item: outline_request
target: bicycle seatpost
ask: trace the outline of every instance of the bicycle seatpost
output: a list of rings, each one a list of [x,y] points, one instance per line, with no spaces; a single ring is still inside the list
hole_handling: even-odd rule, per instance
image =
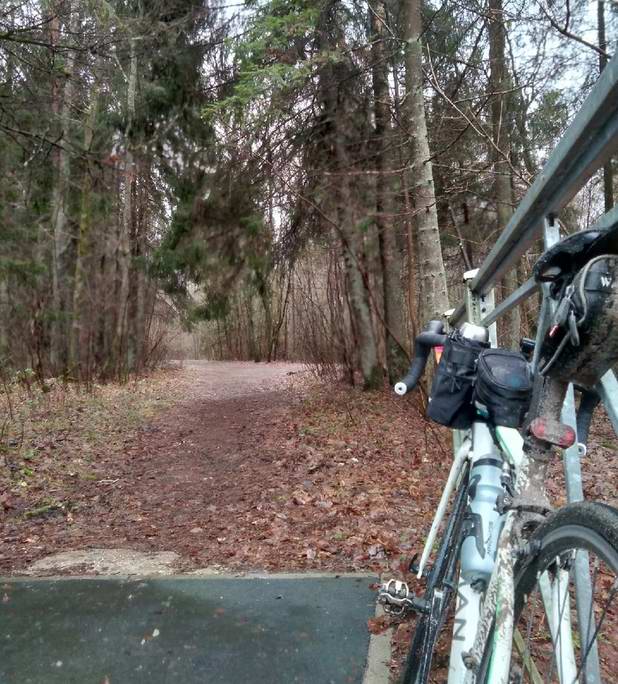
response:
[[[415,340],[414,357],[408,372],[404,378],[394,385],[394,389],[395,393],[402,396],[414,388],[423,374],[425,369],[430,350],[435,347],[443,345],[448,337],[444,333],[444,325],[442,321],[436,320],[431,320]]]

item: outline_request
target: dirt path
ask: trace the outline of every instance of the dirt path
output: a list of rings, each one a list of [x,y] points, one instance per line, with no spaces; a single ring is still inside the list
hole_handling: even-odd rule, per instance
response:
[[[33,475],[12,481],[8,501],[0,496],[5,512],[0,548],[0,571],[21,572],[61,551],[115,549],[117,565],[132,562],[126,551],[175,553],[174,571],[202,569],[290,571],[302,570],[381,571],[409,554],[424,518],[432,509],[435,493],[423,491],[422,480],[448,467],[450,449],[438,443],[436,429],[425,422],[413,397],[401,402],[388,392],[367,394],[335,383],[316,384],[301,365],[192,362],[178,371],[147,379],[134,388],[102,388],[94,400],[77,397],[69,407],[61,402],[30,413],[30,430],[21,451],[26,455],[36,448],[36,458],[23,462]],[[106,572],[105,566],[85,560],[83,567],[71,567],[70,573]],[[143,394],[155,417],[127,405]],[[35,572],[52,575],[64,566],[51,564]],[[51,500],[62,504],[41,511],[40,503]],[[137,419],[127,424],[123,401]],[[88,444],[88,434],[97,438]]]
[[[307,375],[301,364],[270,364],[207,362],[186,362],[174,379],[180,390],[180,400],[125,441],[124,458],[98,458],[96,480],[79,483],[79,506],[75,514],[52,514],[8,525],[7,543],[23,547],[3,556],[15,567],[51,552],[93,547],[128,548],[146,551],[171,550],[181,555],[184,569],[224,561],[227,554],[219,548],[234,529],[234,520],[240,509],[249,510],[258,503],[264,484],[256,474],[271,460],[264,456],[262,447],[270,426],[281,418],[280,413],[297,395],[291,390],[292,380]],[[217,553],[207,551],[213,544]]]
[[[223,560],[218,547],[233,534],[235,516],[257,504],[265,483],[256,474],[271,462],[261,448],[270,426],[276,423],[282,408],[291,401],[293,395],[288,382],[291,375],[303,372],[302,366],[286,364],[219,363],[194,362],[186,365],[184,372],[187,386],[187,397],[142,431],[136,444],[129,451],[131,457],[118,481],[110,486],[108,494],[109,512],[97,527],[109,524],[110,535],[104,543],[128,544],[133,548],[154,548],[177,551],[188,561],[201,566]],[[133,512],[128,526],[125,518],[127,509]],[[207,551],[213,544],[217,553]]]

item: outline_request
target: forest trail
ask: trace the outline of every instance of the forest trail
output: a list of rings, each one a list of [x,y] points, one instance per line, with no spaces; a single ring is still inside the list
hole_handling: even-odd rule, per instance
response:
[[[39,398],[30,410],[27,398],[19,404],[29,415],[20,451],[31,459],[23,462],[32,475],[8,482],[10,492],[0,501],[5,511],[0,557],[1,571],[39,575],[183,572],[291,571],[380,572],[409,554],[423,518],[433,509],[435,492],[420,492],[423,480],[447,468],[448,446],[442,443],[435,428],[426,423],[413,397],[403,402],[389,392],[369,393],[347,387],[333,379],[319,382],[300,363],[196,362],[140,379],[136,384],[101,386],[93,394],[72,392],[67,398],[61,388]]]
[[[215,545],[217,561],[222,561],[221,547],[235,527],[234,517],[240,508],[249,510],[257,506],[270,474],[258,475],[272,464],[272,458],[264,455],[263,448],[270,427],[281,418],[281,411],[291,400],[291,380],[307,372],[302,364],[186,361],[175,377],[175,384],[180,387],[176,401],[158,416],[139,428],[131,440],[126,440],[125,458],[107,464],[107,475],[96,482],[82,483],[80,508],[86,515],[69,516],[70,521],[54,515],[29,521],[30,541],[45,540],[45,551],[64,552],[98,547],[150,551],[172,551],[182,559],[176,570],[189,569],[195,565],[211,565],[210,546]],[[68,563],[67,571],[88,571],[87,567],[74,568]],[[20,536],[28,541],[26,530]],[[54,569],[63,571],[64,563]]]
[[[268,364],[194,361],[185,364],[180,380],[185,388],[184,396],[172,407],[140,431],[137,443],[130,448],[131,458],[126,461],[123,475],[110,494],[111,513],[110,530],[123,530],[126,542],[114,534],[114,539],[135,548],[135,541],[149,541],[161,550],[172,550],[187,558],[199,556],[203,562],[210,563],[206,549],[212,544],[219,546],[233,527],[238,503],[247,502],[250,507],[257,504],[265,483],[255,475],[272,460],[261,452],[267,432],[289,400],[290,376],[303,372],[303,365],[284,363]],[[129,527],[125,518],[127,509],[134,513]]]

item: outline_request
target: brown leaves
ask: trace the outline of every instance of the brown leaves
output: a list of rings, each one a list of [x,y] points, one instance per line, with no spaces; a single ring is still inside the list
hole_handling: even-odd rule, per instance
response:
[[[380,616],[368,619],[367,624],[368,629],[370,633],[374,635],[378,635],[384,633],[391,625],[391,620],[389,616],[385,615]]]
[[[20,521],[8,537],[17,541],[0,547],[5,563],[17,559],[40,554],[39,545],[23,543],[25,537],[44,539],[51,551],[92,543],[177,551],[190,567],[219,565],[231,569],[301,570],[306,569],[381,571],[399,567],[430,522],[429,517],[449,466],[432,455],[433,437],[416,411],[395,402],[388,393],[367,395],[345,387],[303,386],[303,394],[267,392],[228,398],[229,368],[221,364],[221,384],[194,382],[179,385],[186,399],[154,422],[141,426],[137,438],[119,412],[126,403],[123,389],[113,388],[94,418],[88,407],[71,415],[79,427],[48,438],[59,448],[71,451],[70,465],[46,456],[53,478],[55,499],[75,501],[74,522],[67,528],[65,513],[26,526]],[[95,443],[83,440],[81,430],[92,419],[97,434]],[[139,386],[146,395],[166,396],[155,384]],[[252,365],[251,372],[265,373],[268,367]],[[105,414],[113,397],[113,421]],[[73,463],[88,452],[89,464]],[[413,453],[423,465],[410,468]],[[82,479],[85,472],[92,472],[96,480]]]
[[[303,505],[307,504],[312,501],[311,496],[302,490],[297,490],[293,493],[292,498],[293,502],[297,505]]]

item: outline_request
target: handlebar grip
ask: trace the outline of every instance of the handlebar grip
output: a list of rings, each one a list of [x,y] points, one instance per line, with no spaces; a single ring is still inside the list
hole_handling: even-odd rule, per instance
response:
[[[442,321],[430,321],[423,332],[416,337],[414,358],[407,374],[402,380],[395,384],[394,389],[395,393],[401,396],[414,389],[424,371],[431,348],[444,344],[447,336],[443,333],[444,327]]]
[[[424,370],[426,363],[426,357],[421,358],[415,358],[407,374],[402,380],[395,384],[394,389],[395,393],[400,396],[404,396],[408,392],[414,389]]]
[[[444,323],[439,320],[430,320],[427,324],[422,334],[425,333],[444,334]]]

